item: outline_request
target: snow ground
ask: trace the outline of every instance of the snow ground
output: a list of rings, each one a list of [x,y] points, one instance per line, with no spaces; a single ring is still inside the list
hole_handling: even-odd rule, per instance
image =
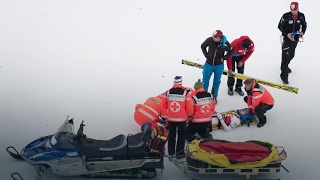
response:
[[[12,159],[4,149],[8,146],[13,145],[19,150],[32,140],[43,135],[54,133],[68,115],[75,118],[76,130],[82,119],[86,122],[85,133],[92,138],[107,139],[121,133],[137,133],[140,128],[133,120],[134,107],[138,103],[143,103],[147,97],[156,95],[170,88],[175,75],[182,75],[186,86],[192,86],[201,76],[201,70],[180,64],[182,59],[203,63],[204,59],[199,45],[217,29],[221,29],[230,41],[242,35],[248,35],[254,40],[256,47],[255,52],[246,64],[245,73],[251,76],[280,83],[280,50],[278,22],[283,13],[289,11],[290,0],[281,1],[271,0],[263,2],[252,0],[238,1],[234,0],[220,1],[198,0],[171,1],[123,0],[114,1],[104,0],[89,1],[85,0],[33,0],[29,1],[19,0],[5,0],[0,2],[0,82],[1,86],[0,97],[0,122],[1,151],[0,161],[3,165],[0,171],[0,179],[10,179],[10,173],[18,172],[26,179],[33,179],[35,174],[34,169],[25,163]],[[317,42],[315,38],[320,31],[319,26],[315,26],[318,15],[316,10],[320,2],[300,1],[300,10],[305,13],[308,26],[304,42],[298,45],[295,58],[290,65],[293,72],[289,77],[290,85],[300,87],[299,95],[268,87],[275,99],[275,107],[267,113],[268,123],[261,129],[254,126],[238,128],[230,132],[216,131],[212,133],[215,138],[233,141],[266,140],[286,148],[289,157],[282,163],[291,172],[282,171],[274,176],[284,179],[320,179],[318,163],[320,156],[318,150],[320,145],[316,139],[320,136],[317,107],[320,98],[316,95],[318,79],[317,71],[310,67],[320,65],[316,60]],[[223,75],[217,111],[245,108],[242,97],[235,95],[231,98],[227,93],[226,79]],[[178,180],[187,178],[174,165],[166,160],[164,173],[161,179]],[[81,179],[78,177],[60,177],[49,175],[44,179]],[[215,176],[218,180],[223,177]]]

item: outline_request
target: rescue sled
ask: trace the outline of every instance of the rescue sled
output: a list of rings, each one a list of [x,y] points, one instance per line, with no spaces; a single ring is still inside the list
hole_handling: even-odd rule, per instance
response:
[[[181,161],[182,160],[168,159],[172,162],[191,179],[195,180],[194,175],[209,174],[218,174],[222,175],[227,174],[236,174],[245,176],[246,180],[250,180],[252,175],[269,174],[274,174],[280,172],[281,167],[288,171],[281,163],[287,158],[286,152],[283,147],[274,145],[268,142],[254,140],[242,142],[233,142],[222,140],[215,140],[211,139],[205,140],[193,140],[187,147],[185,151],[186,159]]]

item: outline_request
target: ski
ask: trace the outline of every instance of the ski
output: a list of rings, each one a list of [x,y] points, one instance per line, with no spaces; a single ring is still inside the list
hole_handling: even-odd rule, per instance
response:
[[[282,84],[272,82],[256,78],[255,78],[245,75],[238,73],[233,73],[232,76],[238,79],[245,80],[249,78],[253,78],[257,83],[268,86],[278,89],[279,89],[293,93],[298,94],[298,92],[299,88],[297,87],[290,86]],[[182,59],[182,64],[188,65],[189,66],[198,68],[203,69],[203,65],[195,62],[193,62],[186,60]],[[228,76],[228,71],[224,69],[223,74]]]

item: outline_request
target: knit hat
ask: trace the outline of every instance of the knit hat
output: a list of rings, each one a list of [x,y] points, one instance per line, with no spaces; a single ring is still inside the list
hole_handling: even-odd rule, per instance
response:
[[[198,79],[198,80],[194,85],[194,89],[196,90],[200,88],[203,88],[203,85],[200,79]]]
[[[299,6],[298,2],[291,2],[290,7],[291,10],[298,10]]]
[[[216,38],[222,38],[223,34],[221,30],[215,30],[212,36]]]
[[[250,39],[246,39],[242,41],[242,46],[243,48],[248,50],[251,46],[251,42]]]
[[[182,84],[182,76],[175,76],[174,80],[174,84]]]

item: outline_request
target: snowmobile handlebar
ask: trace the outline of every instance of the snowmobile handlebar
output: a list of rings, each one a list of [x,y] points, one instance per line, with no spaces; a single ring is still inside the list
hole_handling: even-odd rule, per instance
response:
[[[85,125],[84,126],[84,121],[81,122],[83,123],[81,123],[76,135],[73,139],[76,143],[76,140],[78,143],[81,139],[82,138],[86,138],[86,136],[87,135],[83,134],[83,130]]]

